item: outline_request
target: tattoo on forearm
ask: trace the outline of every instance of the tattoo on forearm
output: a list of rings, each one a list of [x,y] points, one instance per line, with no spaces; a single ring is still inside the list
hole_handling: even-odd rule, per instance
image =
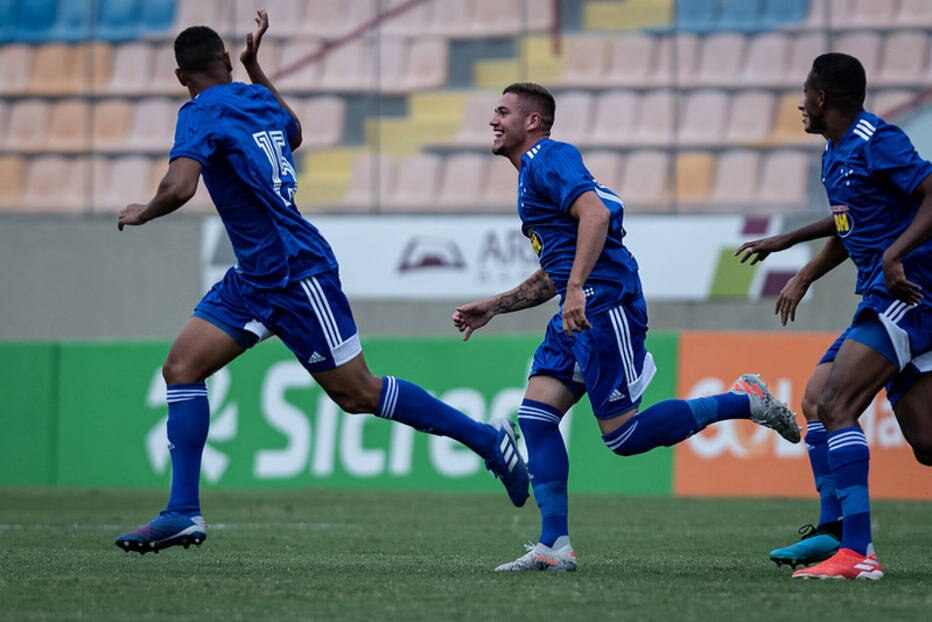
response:
[[[494,309],[496,313],[505,313],[524,309],[536,306],[552,298],[557,293],[545,271],[539,271],[530,276],[527,280],[514,289],[499,296],[495,303]]]

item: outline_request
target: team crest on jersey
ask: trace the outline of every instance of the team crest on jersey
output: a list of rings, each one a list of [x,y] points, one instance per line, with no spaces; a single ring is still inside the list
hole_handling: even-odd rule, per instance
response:
[[[535,254],[539,256],[541,252],[543,244],[541,239],[535,231],[531,231],[530,236],[530,241]]]
[[[831,207],[833,214],[836,230],[839,236],[843,238],[848,236],[853,229],[854,225],[853,217],[849,210],[848,206],[844,205],[832,205]]]

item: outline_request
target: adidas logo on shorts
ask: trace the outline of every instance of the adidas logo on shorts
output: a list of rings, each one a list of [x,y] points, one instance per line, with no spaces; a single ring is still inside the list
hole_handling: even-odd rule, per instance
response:
[[[323,362],[327,359],[315,351],[309,358],[307,362],[309,364],[315,364]]]
[[[619,400],[624,399],[625,395],[617,389],[614,389],[610,395],[608,399],[609,402],[614,402]]]

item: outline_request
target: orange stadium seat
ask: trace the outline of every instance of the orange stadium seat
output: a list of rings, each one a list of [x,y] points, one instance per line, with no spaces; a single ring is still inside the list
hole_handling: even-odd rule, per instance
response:
[[[670,196],[670,154],[659,150],[644,150],[630,153],[625,160],[621,183],[616,190],[625,202],[626,211],[635,212],[666,210],[669,206]]]
[[[29,211],[74,212],[81,212],[86,210],[90,204],[91,167],[89,158],[71,158],[58,155],[45,155],[34,158],[30,163],[26,176],[25,188],[22,198],[22,206]]]
[[[109,152],[122,150],[126,145],[133,118],[134,106],[129,100],[117,99],[101,100],[94,105],[92,115],[92,144],[95,151]]]
[[[0,208],[7,211],[21,210],[21,201],[24,190],[27,167],[26,159],[17,155],[0,155]]]
[[[713,145],[722,141],[726,125],[730,112],[730,95],[721,89],[704,89],[689,93],[686,97],[679,99],[679,110],[676,141],[680,144],[688,146],[703,145]]]
[[[91,135],[90,131],[91,117],[91,105],[85,99],[69,99],[58,102],[51,108],[49,122],[49,131],[46,144],[46,148],[51,151],[67,152],[86,151],[91,145]]]
[[[561,74],[554,83],[561,86],[598,86],[605,83],[608,72],[608,61],[612,41],[608,36],[578,34],[564,38],[562,51],[563,61],[563,69]]]
[[[16,102],[12,105],[9,114],[9,127],[6,134],[5,145],[7,149],[29,152],[40,151],[45,149],[48,133],[48,128],[51,111],[51,104],[45,99],[24,99]]]
[[[394,184],[382,202],[384,209],[392,211],[432,211],[437,209],[438,190],[443,157],[429,153],[420,153],[403,159],[397,164]]]
[[[388,196],[391,191],[394,180],[395,170],[395,162],[391,157],[384,154],[370,153],[365,153],[356,158],[353,164],[348,192],[341,203],[341,207],[353,212],[372,212]]]
[[[833,51],[842,52],[856,56],[861,62],[866,72],[868,84],[872,83],[878,71],[880,65],[882,38],[878,32],[857,31],[839,35],[833,42]]]
[[[93,160],[94,171],[93,206],[94,211],[113,212],[118,211],[131,202],[141,203],[148,200],[154,195],[157,184],[152,175],[152,159],[142,156],[126,156],[113,159],[97,158]]]
[[[759,190],[756,203],[762,205],[774,205],[783,207],[786,211],[799,210],[805,208],[808,198],[807,186],[810,176],[808,172],[814,157],[802,151],[788,150],[776,150],[766,155],[763,160]]]
[[[76,94],[87,90],[87,75],[89,50],[87,46],[53,43],[40,46],[34,52],[27,91],[32,94],[55,95]]]
[[[660,89],[648,92],[642,97],[639,113],[639,118],[635,133],[632,139],[632,144],[643,145],[667,145],[672,144],[674,137],[675,113],[675,96],[673,91],[668,89]]]
[[[620,33],[610,39],[610,45],[608,66],[603,78],[603,82],[615,86],[650,86],[658,82],[656,66],[660,38],[643,32],[636,31]]]
[[[679,204],[690,204],[703,203],[707,200],[711,187],[714,157],[711,153],[700,151],[686,151],[678,153],[675,162],[675,175],[676,189],[675,201]]]
[[[877,75],[871,80],[871,84],[878,85],[914,85],[922,83],[929,52],[928,37],[926,31],[912,30],[889,33],[884,42],[882,60]]]
[[[143,42],[133,42],[115,46],[111,56],[111,66],[107,80],[104,85],[102,91],[111,94],[137,94],[144,93],[150,90],[150,85],[154,78],[152,74],[153,66],[153,49],[150,44]]]
[[[179,102],[172,99],[160,97],[155,97],[141,100],[135,104],[131,123],[125,147],[127,151],[150,151],[167,154],[172,144]]]
[[[0,46],[0,94],[19,94],[25,92],[29,81],[33,52],[33,47],[22,44],[8,44]]]
[[[559,123],[555,124],[553,131],[554,138],[563,142],[582,143],[591,133],[591,124],[594,107],[594,96],[590,93],[582,91],[570,91],[557,95],[557,111]]]
[[[774,144],[807,144],[815,145],[823,143],[822,137],[805,133],[800,112],[798,106],[802,99],[802,90],[785,94],[780,98],[777,109],[775,122],[771,133],[767,141]]]
[[[739,84],[746,55],[747,40],[744,35],[733,33],[714,33],[705,37],[699,44],[699,58],[695,73],[681,74],[680,84],[684,86],[693,85],[701,86],[706,85],[730,85]]]
[[[727,144],[754,144],[764,142],[771,133],[774,121],[774,115],[775,97],[771,92],[762,90],[745,90],[733,95],[732,98],[728,123],[723,136],[723,141]]]
[[[596,150],[592,151],[587,151],[583,153],[584,164],[596,181],[616,192],[620,192],[621,175],[623,163],[623,156],[614,151],[602,150]]]
[[[451,154],[445,158],[442,169],[438,200],[438,209],[446,211],[477,211],[479,200],[479,192],[485,181],[485,177],[488,164],[491,160],[490,155],[469,152]]]
[[[335,96],[321,96],[289,102],[302,124],[303,145],[311,148],[327,147],[337,145],[342,139],[346,113],[346,103],[342,98]]]
[[[750,37],[744,66],[739,76],[739,84],[758,86],[775,86],[782,85],[791,79],[800,80],[795,76],[788,76],[788,69],[790,36],[784,33],[774,32],[769,32]]]
[[[758,186],[760,162],[760,155],[757,150],[737,149],[724,152],[717,159],[712,187],[706,211],[733,211],[736,206],[741,206],[743,210],[753,211],[753,205],[758,193]]]
[[[517,192],[517,172],[511,162],[502,157],[494,157],[488,164],[485,183],[481,187],[477,205],[484,210],[500,212],[510,212],[516,210]]]
[[[618,89],[604,92],[596,98],[592,127],[590,135],[585,142],[590,145],[623,147],[630,143],[635,135],[639,122],[641,98],[637,93],[629,89]]]

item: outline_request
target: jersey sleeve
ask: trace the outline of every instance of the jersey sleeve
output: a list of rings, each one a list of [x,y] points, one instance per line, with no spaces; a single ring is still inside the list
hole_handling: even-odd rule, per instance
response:
[[[206,166],[209,159],[217,149],[218,139],[215,127],[215,120],[212,115],[194,102],[189,102],[179,110],[176,126],[174,143],[169,155],[170,160],[182,157],[193,159]]]
[[[535,166],[535,180],[538,191],[546,196],[564,212],[568,212],[576,198],[585,192],[594,189],[596,185],[590,173],[585,167],[580,153],[574,146],[564,143],[552,144],[550,149],[544,153],[541,162]]]
[[[921,157],[907,136],[899,127],[887,124],[878,128],[867,144],[867,161],[872,171],[882,174],[892,181],[896,186],[910,196],[923,180],[932,173],[932,165]]]

